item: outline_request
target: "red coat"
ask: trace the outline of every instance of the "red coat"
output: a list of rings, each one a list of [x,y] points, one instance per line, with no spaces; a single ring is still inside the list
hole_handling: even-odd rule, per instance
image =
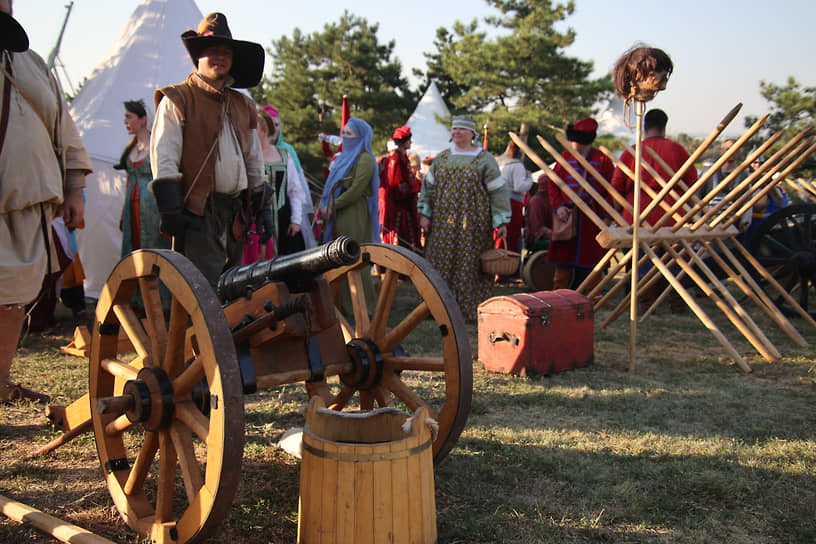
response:
[[[653,167],[662,177],[667,182],[673,175],[688,159],[689,155],[681,145],[665,138],[655,137],[643,139],[643,146],[653,149],[672,169],[672,173],[666,172],[654,157],[644,149],[642,155],[642,160]],[[634,181],[621,170],[616,168],[612,177],[611,185],[633,205],[634,199]],[[646,184],[657,193],[661,190],[661,186],[646,169],[642,169],[641,178],[642,184]],[[690,188],[697,180],[697,172],[695,167],[691,166],[682,177],[684,181]],[[653,226],[665,213],[661,207],[656,207],[650,214],[646,221]],[[626,150],[621,157],[621,161],[633,172],[635,157]],[[645,191],[641,191],[640,202],[642,212],[652,200]],[[625,211],[621,215],[631,224],[633,215]],[[669,205],[674,204],[675,200],[667,195],[663,200]],[[663,226],[671,226],[675,224],[674,219],[668,219]],[[683,192],[678,189],[677,194]]]
[[[565,266],[577,266],[585,268],[593,268],[604,255],[604,251],[595,239],[600,229],[578,209],[578,234],[576,238],[566,241],[551,241],[547,258],[550,262]],[[554,170],[584,202],[588,203],[600,218],[608,216],[599,204],[595,202],[581,186],[561,165],[557,164]],[[587,160],[607,181],[612,177],[614,166],[610,159],[597,149],[591,147]],[[565,150],[562,155],[578,173],[582,175],[602,197],[608,200],[608,193],[593,176],[587,174],[569,150]],[[561,191],[555,183],[549,183],[548,188],[553,214],[562,206],[574,206],[573,202]]]
[[[421,187],[421,182],[413,175],[407,155],[399,150],[382,158],[380,166],[380,191],[379,195],[381,215],[382,239],[384,243],[398,244],[400,239],[406,247],[419,247],[419,233],[417,209],[417,196]]]

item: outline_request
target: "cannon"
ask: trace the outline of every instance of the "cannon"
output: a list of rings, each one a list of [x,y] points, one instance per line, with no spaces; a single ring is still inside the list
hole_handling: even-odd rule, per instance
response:
[[[244,440],[244,396],[260,389],[303,382],[310,398],[319,394],[329,408],[340,410],[395,406],[410,412],[426,407],[440,426],[432,448],[437,463],[452,449],[465,424],[470,407],[472,388],[472,355],[464,321],[456,301],[439,275],[422,257],[397,246],[362,244],[344,236],[324,247],[228,270],[218,283],[219,298],[196,267],[181,254],[168,250],[138,250],[123,258],[113,270],[98,300],[89,356],[89,393],[66,408],[52,410],[49,417],[70,435],[92,426],[100,462],[111,497],[129,527],[158,543],[198,542],[214,532],[228,511],[239,484]],[[380,281],[376,301],[366,304],[362,286],[363,274],[374,269]],[[405,346],[426,344],[433,338],[434,352],[409,355]],[[138,292],[144,305],[144,318],[137,314],[130,303]],[[346,288],[350,294],[351,308],[341,309],[339,290]]]

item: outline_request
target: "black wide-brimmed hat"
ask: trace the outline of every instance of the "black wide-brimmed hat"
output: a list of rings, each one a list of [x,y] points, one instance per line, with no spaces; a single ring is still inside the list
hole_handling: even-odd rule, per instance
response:
[[[10,15],[4,12],[0,12],[0,50],[7,50],[13,52],[25,52],[29,47],[29,39],[23,27]]]
[[[237,88],[247,88],[256,86],[260,81],[263,74],[265,53],[261,45],[253,42],[234,40],[228,26],[226,16],[218,12],[209,14],[200,22],[197,31],[189,30],[181,35],[182,40],[195,66],[203,51],[208,47],[219,45],[229,45],[233,50],[233,59],[230,74],[235,81],[231,86]]]

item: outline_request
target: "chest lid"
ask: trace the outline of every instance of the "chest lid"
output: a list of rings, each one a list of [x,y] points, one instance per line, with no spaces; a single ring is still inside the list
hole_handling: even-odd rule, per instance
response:
[[[478,308],[479,315],[521,315],[531,318],[547,317],[554,313],[568,312],[577,314],[578,319],[592,316],[592,308],[587,298],[577,292],[566,289],[552,291],[541,291],[533,293],[519,293],[511,295],[493,297],[480,304]]]

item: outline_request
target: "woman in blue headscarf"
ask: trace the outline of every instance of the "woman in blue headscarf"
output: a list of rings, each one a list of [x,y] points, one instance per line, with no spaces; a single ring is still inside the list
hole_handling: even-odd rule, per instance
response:
[[[379,171],[376,165],[376,160],[371,150],[372,128],[365,121],[352,116],[347,122],[342,131],[342,152],[333,162],[321,196],[322,215],[326,220],[323,235],[324,242],[328,242],[340,235],[348,235],[361,242],[380,242],[380,231],[378,212]],[[360,271],[367,307],[371,308],[375,300],[375,294],[369,269],[365,267]],[[350,317],[353,313],[348,287],[344,286],[341,290],[342,309]]]
[[[379,178],[375,158],[371,149],[372,129],[368,123],[356,117],[351,117],[343,128],[342,137],[342,152],[333,162],[321,196],[321,207],[327,220],[323,235],[324,242],[328,242],[340,235],[350,235],[359,242],[379,242],[378,199]]]

